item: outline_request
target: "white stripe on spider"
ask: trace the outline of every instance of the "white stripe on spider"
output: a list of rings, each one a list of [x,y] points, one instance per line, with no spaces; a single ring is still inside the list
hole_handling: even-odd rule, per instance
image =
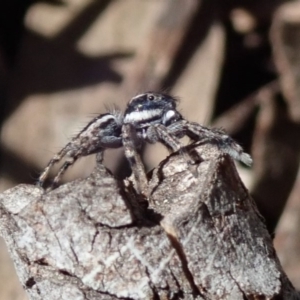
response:
[[[143,121],[150,120],[155,117],[159,117],[161,116],[163,111],[160,109],[152,109],[148,110],[140,111],[135,111],[128,114],[127,113],[124,119],[124,123],[132,123],[139,122]]]

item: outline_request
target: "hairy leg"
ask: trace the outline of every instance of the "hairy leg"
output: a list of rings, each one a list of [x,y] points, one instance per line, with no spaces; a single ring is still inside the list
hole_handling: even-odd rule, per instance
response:
[[[70,166],[74,164],[77,159],[77,157],[69,157],[64,163],[60,169],[59,170],[53,181],[51,188],[52,189],[54,189],[58,184],[61,178],[66,171]]]
[[[60,179],[69,166],[73,165],[78,158],[92,154],[102,152],[107,148],[117,148],[122,147],[121,129],[121,125],[123,118],[119,112],[115,111],[116,112],[101,114],[92,120],[57,154],[52,158],[45,169],[40,176],[38,182],[38,186],[43,186],[50,170],[54,165],[66,157],[66,160],[56,176],[54,180],[54,185],[57,185]],[[99,156],[99,157],[101,161],[101,156]]]
[[[168,148],[172,150],[174,152],[179,151],[184,157],[188,164],[193,164],[193,161],[186,151],[184,147],[173,133],[169,131],[168,127],[165,126],[160,124],[157,124],[150,126],[147,131],[147,135],[150,141],[151,142],[155,142],[159,140],[161,142]]]
[[[46,167],[40,176],[37,184],[42,187],[48,175],[51,168],[57,163],[62,160],[62,158],[66,155],[69,150],[69,147],[70,143],[69,143],[59,152],[51,159]]]
[[[122,132],[123,144],[125,155],[129,162],[131,167],[136,184],[137,192],[144,195],[144,196],[148,197],[148,182],[146,174],[143,163],[137,150],[137,141],[138,141],[134,127],[130,124],[125,124],[122,128]]]
[[[252,164],[252,159],[250,155],[244,152],[241,146],[222,130],[218,129],[211,129],[194,122],[189,122],[185,120],[181,120],[177,122],[172,124],[168,128],[170,132],[176,136],[182,135],[183,133],[187,135],[195,141],[202,141],[215,144],[224,152],[229,154],[233,159],[238,160],[249,166]]]

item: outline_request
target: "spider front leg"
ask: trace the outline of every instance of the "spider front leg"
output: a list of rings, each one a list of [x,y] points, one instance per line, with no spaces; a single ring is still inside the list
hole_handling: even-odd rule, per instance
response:
[[[124,124],[122,128],[122,134],[123,144],[125,155],[129,162],[135,180],[137,192],[144,195],[144,196],[148,197],[148,182],[144,166],[140,156],[137,149],[138,145],[138,138],[134,127],[130,124]]]
[[[167,127],[161,124],[156,124],[148,127],[147,132],[147,137],[149,142],[152,143],[159,141],[164,144],[167,148],[172,150],[172,152],[174,152],[179,151],[181,155],[182,155],[189,166],[194,164],[194,162],[187,152],[185,148],[174,134],[174,133],[169,130],[169,127]]]
[[[252,159],[250,155],[244,152],[241,146],[222,130],[218,129],[211,129],[194,122],[189,122],[185,120],[181,120],[177,122],[172,124],[168,127],[169,131],[176,135],[182,135],[184,131],[184,133],[188,136],[195,141],[202,141],[216,144],[220,150],[230,155],[234,159],[240,161],[249,166],[253,165],[252,164]]]

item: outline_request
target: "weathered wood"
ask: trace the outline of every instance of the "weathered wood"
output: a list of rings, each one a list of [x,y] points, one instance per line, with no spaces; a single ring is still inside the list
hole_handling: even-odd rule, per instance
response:
[[[190,145],[190,150],[197,161],[195,165],[188,167],[182,156],[174,153],[161,163],[152,173],[149,185],[151,192],[149,203],[135,195],[130,179],[118,183],[101,165],[87,178],[68,183],[51,192],[44,194],[40,188],[28,185],[20,185],[2,194],[0,205],[0,227],[15,263],[20,278],[31,299],[170,299],[300,299],[281,268],[263,221],[236,171],[234,164],[228,156],[220,153],[214,145]]]

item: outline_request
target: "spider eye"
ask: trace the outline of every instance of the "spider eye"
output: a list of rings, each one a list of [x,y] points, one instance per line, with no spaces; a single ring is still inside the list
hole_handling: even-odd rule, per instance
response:
[[[153,95],[149,95],[148,98],[148,100],[153,101],[154,100],[154,96]]]

